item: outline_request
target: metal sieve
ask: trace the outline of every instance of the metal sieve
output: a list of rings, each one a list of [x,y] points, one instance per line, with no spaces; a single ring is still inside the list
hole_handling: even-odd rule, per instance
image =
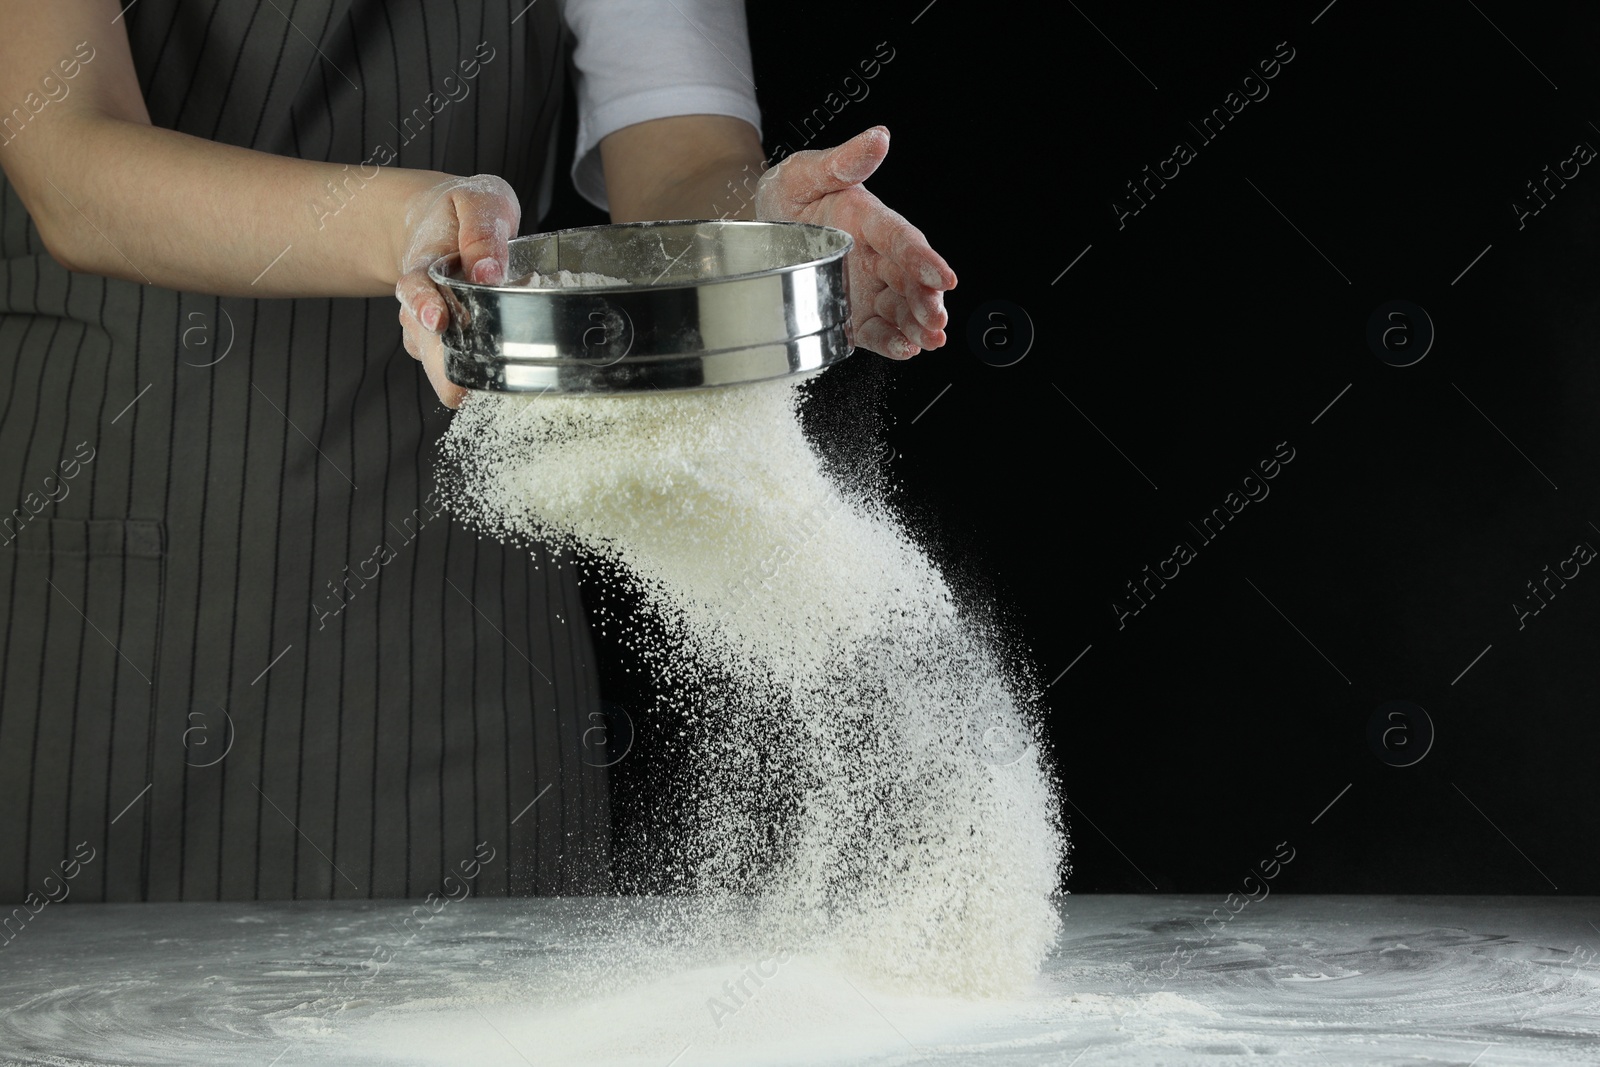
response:
[[[843,359],[854,351],[845,333],[850,314],[844,260],[853,243],[848,233],[828,227],[799,223],[732,221],[678,221],[601,225],[519,237],[509,241],[510,278],[562,270],[603,274],[628,282],[624,286],[545,288],[475,284],[460,277],[459,255],[446,256],[429,268],[452,314],[443,337],[446,375],[458,385],[478,390],[604,394],[713,387],[812,372]]]

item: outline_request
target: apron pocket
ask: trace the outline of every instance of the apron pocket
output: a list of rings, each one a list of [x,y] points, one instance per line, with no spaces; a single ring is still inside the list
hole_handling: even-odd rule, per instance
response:
[[[145,893],[150,773],[156,666],[160,645],[166,531],[159,521],[50,519],[32,521],[0,555],[0,611],[8,622],[0,636],[0,808],[9,823],[0,837],[0,901],[13,903],[52,887],[51,900],[140,900]]]

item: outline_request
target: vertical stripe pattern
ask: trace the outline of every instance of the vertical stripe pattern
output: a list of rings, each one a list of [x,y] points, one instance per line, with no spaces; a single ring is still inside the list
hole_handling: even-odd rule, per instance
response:
[[[12,188],[0,183],[0,509],[0,902],[23,901],[85,840],[98,854],[72,885],[83,900],[306,899],[413,896],[446,891],[466,870],[475,893],[580,893],[605,887],[610,865],[604,743],[583,744],[598,703],[593,649],[582,621],[574,575],[546,555],[481,540],[430,505],[433,457],[449,417],[400,343],[392,299],[243,301],[67,273],[50,258]],[[472,0],[425,4],[392,0],[143,0],[125,15],[134,58],[155,125],[269,152],[354,165],[389,144],[400,166],[505,176],[525,206],[538,204],[569,46],[555,4]]]

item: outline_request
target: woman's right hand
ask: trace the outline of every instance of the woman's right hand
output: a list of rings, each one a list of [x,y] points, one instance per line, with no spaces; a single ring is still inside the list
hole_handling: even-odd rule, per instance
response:
[[[508,242],[520,225],[520,204],[509,183],[493,175],[452,178],[414,195],[405,213],[405,233],[395,294],[401,305],[399,315],[406,350],[423,365],[432,386],[446,408],[456,408],[468,393],[445,376],[441,335],[449,319],[448,307],[427,273],[429,265],[439,258],[459,251],[463,276],[479,284],[498,284],[506,280],[508,268]]]

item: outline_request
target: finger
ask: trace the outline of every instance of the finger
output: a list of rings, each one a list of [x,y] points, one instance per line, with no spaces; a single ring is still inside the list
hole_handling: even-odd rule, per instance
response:
[[[898,263],[889,258],[880,258],[876,267],[878,273],[891,290],[905,298],[919,323],[931,329],[942,330],[949,323],[941,291],[933,289],[910,277]]]
[[[875,315],[898,330],[904,338],[919,347],[938,347],[942,342],[942,335],[937,328],[930,328],[917,321],[917,316],[909,301],[884,283],[878,275],[869,275],[863,285],[851,285],[851,302],[861,307],[861,314],[869,318]],[[858,302],[854,293],[862,295]]]
[[[402,330],[402,344],[406,351],[415,359],[420,360],[422,356],[420,339],[423,332],[419,327],[413,314],[408,310],[402,307],[398,317]]]
[[[945,341],[940,326],[924,326],[918,319],[910,301],[885,283],[881,273],[890,261],[871,256],[858,263],[850,278],[852,304],[859,308],[858,317],[869,318],[875,315],[893,326],[910,344],[922,348],[940,347]],[[898,351],[887,354],[900,355]]]
[[[896,261],[908,273],[932,289],[945,290],[955,288],[956,276],[944,259],[935,252],[922,232],[900,215],[878,202],[867,212],[862,222],[862,235],[882,254]]]
[[[911,308],[903,297],[887,288],[879,293],[872,306],[878,317],[894,325],[903,337],[913,344],[925,349],[940,347],[944,342],[943,331],[928,328],[917,322]]]
[[[428,379],[436,394],[445,407],[453,410],[458,408],[468,394],[468,390],[450,381],[445,373],[442,358],[428,358],[426,355],[422,361]]]
[[[402,322],[407,325],[405,337],[406,348],[422,365],[429,382],[442,403],[448,408],[456,409],[467,394],[467,390],[450,381],[445,371],[443,345],[438,335],[418,329],[414,318],[408,312],[402,312]]]
[[[396,286],[396,296],[404,310],[413,315],[419,327],[434,333],[440,333],[449,320],[448,308],[426,270],[422,269],[409,272],[401,276]]]
[[[442,340],[436,335],[421,328],[409,311],[402,310],[400,318],[404,329],[404,345],[413,358],[420,362],[431,385],[441,401],[447,407],[453,409],[459,406],[467,391],[449,380],[444,367]]]
[[[481,175],[466,181],[451,193],[458,224],[458,239],[463,275],[479,284],[500,284],[506,279],[509,268],[508,240],[520,222],[520,207],[516,196],[509,184],[493,176]]]
[[[798,153],[782,163],[784,191],[791,200],[806,203],[862,183],[876,170],[886,156],[889,144],[889,133],[885,127],[876,126],[834,148],[813,153]]]
[[[918,347],[905,338],[895,326],[880,317],[874,316],[857,325],[855,331],[857,346],[894,359],[905,359],[918,353]]]

